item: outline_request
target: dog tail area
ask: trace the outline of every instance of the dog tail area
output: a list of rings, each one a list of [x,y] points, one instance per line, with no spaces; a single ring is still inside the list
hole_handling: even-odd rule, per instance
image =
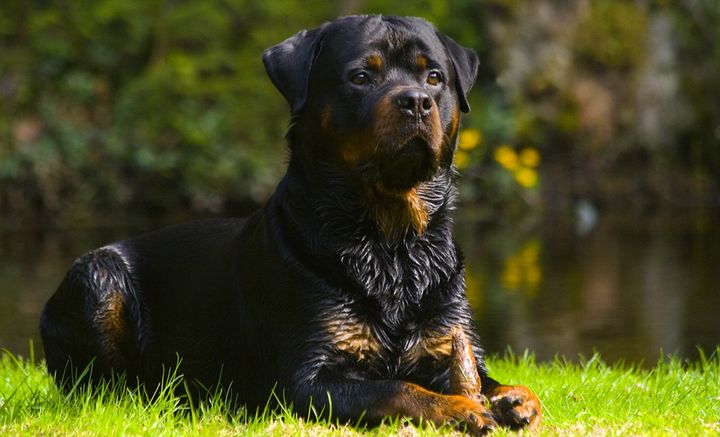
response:
[[[76,260],[57,290],[44,307],[41,317],[40,329],[48,370],[60,387],[67,390],[79,384],[102,379],[111,379],[122,374],[130,385],[134,385],[138,378],[140,349],[138,331],[142,325],[138,323],[139,307],[129,266],[118,249],[108,246],[88,253]]]

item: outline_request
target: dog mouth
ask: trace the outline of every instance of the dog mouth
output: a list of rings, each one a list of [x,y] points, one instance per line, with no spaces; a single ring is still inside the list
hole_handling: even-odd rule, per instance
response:
[[[430,179],[434,173],[435,167],[435,160],[432,148],[426,140],[419,136],[415,136],[398,148],[396,152],[378,164],[379,176],[379,180],[385,188],[399,190],[409,190],[419,183]]]

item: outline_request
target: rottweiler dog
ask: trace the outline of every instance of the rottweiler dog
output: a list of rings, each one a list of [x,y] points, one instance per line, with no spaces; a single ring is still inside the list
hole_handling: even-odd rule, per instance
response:
[[[299,33],[265,51],[263,59],[269,77],[291,106],[291,124],[287,134],[290,156],[286,174],[263,209],[248,218],[202,221],[171,227],[98,248],[77,259],[42,312],[41,331],[48,369],[62,388],[74,385],[81,370],[92,364],[92,378],[109,378],[116,372],[125,374],[127,383],[160,384],[164,370],[175,366],[180,356],[179,372],[195,387],[223,387],[250,409],[264,406],[274,388],[300,414],[315,413],[343,421],[377,423],[385,417],[407,416],[417,421],[460,423],[478,434],[501,424],[512,428],[533,427],[540,421],[541,407],[535,395],[526,387],[502,385],[489,378],[465,293],[464,265],[453,237],[451,213],[455,198],[453,156],[457,141],[460,113],[469,111],[467,94],[476,79],[478,56],[419,18],[375,16],[348,16]],[[459,328],[470,338],[487,403],[449,392],[450,330]]]

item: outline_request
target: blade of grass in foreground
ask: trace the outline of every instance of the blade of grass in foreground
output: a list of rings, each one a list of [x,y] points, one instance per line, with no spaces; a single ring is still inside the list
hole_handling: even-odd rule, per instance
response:
[[[716,350],[710,357],[701,352],[699,361],[689,363],[673,357],[661,360],[651,369],[624,363],[606,364],[598,355],[573,363],[561,357],[546,363],[537,363],[532,355],[507,353],[504,357],[489,357],[488,363],[492,376],[505,383],[527,385],[537,393],[544,406],[544,423],[538,435],[628,434],[633,435],[718,435],[720,431],[720,360]],[[275,413],[268,408],[256,413],[230,409],[227,394],[219,389],[206,402],[194,406],[178,395],[182,380],[176,372],[169,371],[162,387],[155,393],[127,389],[120,383],[99,384],[91,388],[78,388],[72,396],[67,397],[57,390],[43,363],[35,363],[33,358],[25,359],[3,351],[0,355],[0,434],[25,435],[51,434],[212,435],[258,434],[265,435],[353,435],[357,434],[394,435],[411,427],[405,420],[388,420],[383,426],[373,429],[336,424],[331,421],[309,422],[295,415],[286,407]],[[419,430],[421,435],[441,435],[452,431],[448,428],[436,429],[429,427]],[[500,430],[496,435],[511,435],[509,431]]]

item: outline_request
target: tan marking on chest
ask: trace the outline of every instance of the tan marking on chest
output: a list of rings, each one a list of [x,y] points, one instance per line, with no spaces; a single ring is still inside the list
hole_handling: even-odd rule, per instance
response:
[[[352,356],[359,362],[365,361],[371,357],[380,353],[381,347],[380,343],[373,333],[369,325],[352,318],[348,319],[337,317],[327,322],[326,326],[328,333],[334,344],[336,349],[346,353]]]
[[[375,221],[387,237],[394,237],[405,234],[410,229],[414,229],[419,236],[426,230],[428,222],[428,215],[424,202],[419,196],[415,187],[406,191],[395,191],[386,189],[382,184],[378,183],[373,191],[368,194],[371,213]]]
[[[429,355],[438,360],[442,360],[450,356],[452,352],[452,337],[449,333],[441,336],[425,337],[420,344],[425,354]]]
[[[436,361],[444,361],[448,359],[452,352],[452,336],[448,333],[446,333],[441,335],[435,334],[425,336],[412,348],[405,354],[405,359],[414,363],[424,357],[430,357]]]

